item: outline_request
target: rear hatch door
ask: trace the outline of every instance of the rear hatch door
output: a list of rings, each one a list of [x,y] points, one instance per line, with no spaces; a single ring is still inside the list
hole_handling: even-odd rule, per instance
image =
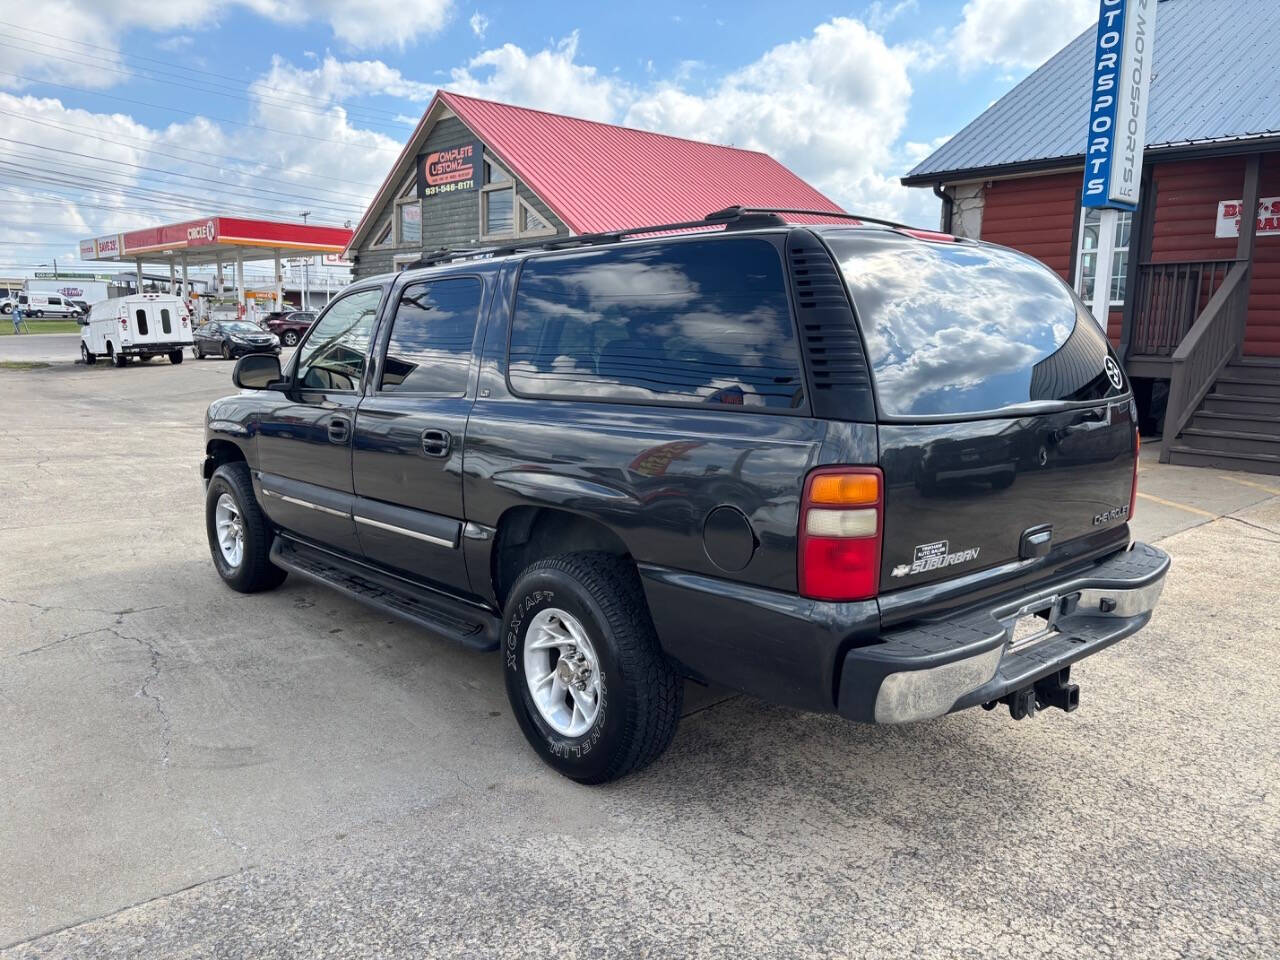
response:
[[[824,232],[850,288],[872,370],[879,420],[880,462],[886,481],[881,593],[944,580],[1035,556],[1127,523],[1137,439],[1129,387],[1098,324],[1059,277],[1038,261],[1009,249],[966,241],[926,239],[900,231],[859,228]]]

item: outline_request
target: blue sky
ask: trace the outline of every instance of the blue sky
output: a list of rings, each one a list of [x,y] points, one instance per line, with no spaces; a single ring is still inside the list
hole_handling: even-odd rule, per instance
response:
[[[78,238],[233,209],[287,219],[308,208],[317,222],[356,220],[436,87],[480,96],[769,152],[847,208],[932,226],[938,207],[928,191],[903,189],[896,178],[1094,20],[1097,0],[883,0],[877,3],[728,3],[562,4],[473,0],[136,0],[116,2],[0,0],[0,273],[19,273],[57,255],[68,260]]]

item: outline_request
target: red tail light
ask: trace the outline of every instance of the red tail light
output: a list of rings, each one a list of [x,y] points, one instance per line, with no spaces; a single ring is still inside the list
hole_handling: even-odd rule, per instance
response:
[[[1131,484],[1131,492],[1129,504],[1128,519],[1131,521],[1135,513],[1138,482],[1138,475],[1141,443],[1139,431],[1135,425],[1134,437],[1135,435],[1135,447],[1133,473]]]
[[[805,480],[799,520],[798,543],[798,579],[800,594],[815,599],[849,601],[869,599],[878,594],[883,530],[883,474],[878,467],[831,467],[813,470]]]
[[[119,322],[123,330],[127,330],[128,324],[127,318],[122,317]]]

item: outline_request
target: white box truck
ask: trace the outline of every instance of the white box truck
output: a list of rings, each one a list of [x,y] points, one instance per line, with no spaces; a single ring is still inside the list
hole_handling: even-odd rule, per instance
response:
[[[148,293],[108,299],[93,305],[82,329],[81,348],[82,358],[86,364],[93,364],[99,356],[110,359],[118,366],[125,366],[132,356],[145,362],[156,356],[166,355],[174,365],[182,362],[184,349],[193,345],[193,331],[189,311],[183,300],[174,295]]]

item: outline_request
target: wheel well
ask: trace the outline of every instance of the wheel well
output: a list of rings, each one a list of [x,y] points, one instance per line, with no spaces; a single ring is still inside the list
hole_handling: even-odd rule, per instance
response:
[[[202,471],[205,480],[210,479],[214,471],[223,464],[246,460],[243,452],[235,443],[225,440],[213,439],[208,444]]]
[[[613,531],[598,521],[566,511],[547,508],[517,507],[504,513],[498,524],[491,561],[494,590],[500,607],[505,604],[507,594],[522,570],[538,560],[566,553],[600,551],[631,559],[627,546]]]

